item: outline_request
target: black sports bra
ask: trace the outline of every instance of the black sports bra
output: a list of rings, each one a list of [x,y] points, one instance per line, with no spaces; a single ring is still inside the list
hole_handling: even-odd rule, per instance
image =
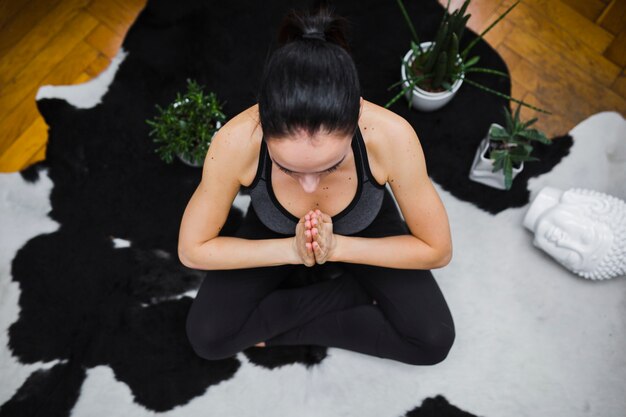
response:
[[[377,183],[371,172],[367,156],[367,150],[359,128],[358,127],[352,140],[352,148],[356,162],[358,183],[356,194],[351,202],[344,210],[332,217],[333,227],[333,232],[342,235],[348,235],[356,233],[366,228],[378,214],[381,207],[386,186]],[[277,200],[271,185],[271,172],[272,162],[267,153],[266,143],[262,139],[256,177],[250,185],[240,187],[249,192],[251,199],[251,204],[259,218],[264,225],[275,232],[293,236],[299,219],[286,210]]]

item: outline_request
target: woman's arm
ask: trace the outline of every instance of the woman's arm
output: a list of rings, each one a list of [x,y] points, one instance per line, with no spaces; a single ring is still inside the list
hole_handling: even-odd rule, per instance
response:
[[[449,222],[445,208],[429,177],[422,147],[413,127],[402,117],[388,110],[379,108],[382,113],[379,119],[380,135],[385,138],[385,146],[378,146],[377,153],[381,164],[384,168],[387,182],[400,209],[409,230],[411,234],[376,238],[368,238],[348,236],[339,236],[334,256],[340,261],[376,265],[402,269],[406,268],[425,269],[439,268],[448,264],[452,257],[452,240]]]
[[[181,220],[178,245],[178,256],[182,264],[190,268],[210,270],[268,266],[295,263],[294,256],[295,251],[292,247],[293,237],[259,240],[239,238],[219,235],[241,185],[239,174],[247,171],[253,155],[258,154],[258,149],[252,149],[249,145],[251,141],[247,140],[251,134],[247,123],[238,122],[242,117],[236,116],[218,130],[211,143],[204,161],[201,181],[188,203]]]
[[[199,246],[187,250],[184,257],[180,258],[182,263],[189,268],[207,270],[237,269],[272,266],[300,263],[294,251],[294,237],[255,240],[226,236],[218,236]]]
[[[400,235],[375,238],[358,237],[354,236],[335,235],[336,245],[334,250],[330,257],[330,261],[337,262],[355,263],[402,269],[435,269],[447,265],[451,257],[451,251],[442,256],[441,252],[434,249],[413,235]]]

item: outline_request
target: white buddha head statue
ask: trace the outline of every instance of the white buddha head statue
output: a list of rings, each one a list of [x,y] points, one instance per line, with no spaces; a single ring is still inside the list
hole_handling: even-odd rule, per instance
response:
[[[614,196],[588,189],[574,188],[564,191],[551,187],[544,187],[532,202],[523,220],[524,226],[535,233],[533,244],[543,250],[569,270],[585,278],[596,279],[605,279],[626,274],[626,203]]]

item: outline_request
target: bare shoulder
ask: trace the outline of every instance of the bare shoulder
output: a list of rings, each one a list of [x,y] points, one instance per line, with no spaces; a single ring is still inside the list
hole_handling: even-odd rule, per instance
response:
[[[260,125],[258,122],[258,105],[256,104],[244,110],[231,118],[218,130],[210,146],[218,148],[217,153],[226,155],[231,159],[228,164],[239,173],[239,180],[240,184],[246,184],[248,169],[255,161],[258,156],[259,147],[262,134]],[[208,159],[210,152],[207,152]]]
[[[374,175],[378,178],[380,183],[384,183],[388,179],[389,167],[393,166],[397,153],[393,152],[394,148],[403,147],[408,141],[419,140],[411,124],[403,117],[386,108],[365,100],[361,121],[360,122],[362,134],[367,147],[371,167]],[[385,179],[385,181],[380,182],[380,179]],[[375,171],[379,171],[378,175]]]

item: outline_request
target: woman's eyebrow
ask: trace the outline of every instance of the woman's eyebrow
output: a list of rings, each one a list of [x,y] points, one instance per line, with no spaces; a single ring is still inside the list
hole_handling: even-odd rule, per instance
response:
[[[332,166],[326,169],[315,173],[321,173],[329,170],[336,167],[342,163],[345,159],[347,157],[347,153],[346,155],[344,155],[340,161]],[[301,172],[294,171],[284,167],[279,164],[268,154],[268,155],[272,161],[274,163],[281,168],[288,171],[295,173],[302,174]]]

